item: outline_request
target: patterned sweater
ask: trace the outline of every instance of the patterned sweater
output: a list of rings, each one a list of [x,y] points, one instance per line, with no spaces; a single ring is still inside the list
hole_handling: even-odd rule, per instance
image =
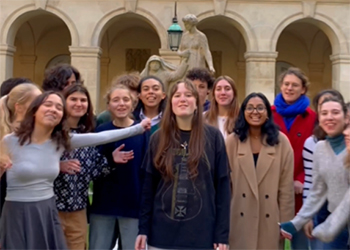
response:
[[[68,174],[60,173],[54,183],[54,190],[56,197],[56,204],[59,211],[69,212],[81,210],[86,208],[88,203],[88,193],[89,183],[101,175],[106,175],[110,173],[110,169],[108,166],[107,159],[99,153],[97,147],[85,147],[81,148],[78,148],[71,151],[65,151],[61,157],[61,161],[73,159],[78,159],[81,165],[81,172],[72,175]],[[77,129],[71,131],[71,133],[79,133]]]

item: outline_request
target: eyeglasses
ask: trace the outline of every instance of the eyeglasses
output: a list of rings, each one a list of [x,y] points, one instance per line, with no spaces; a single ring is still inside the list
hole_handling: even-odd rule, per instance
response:
[[[266,109],[265,107],[261,106],[255,107],[257,108],[250,106],[248,107],[246,107],[245,111],[249,113],[253,113],[255,109],[258,113],[263,113]]]

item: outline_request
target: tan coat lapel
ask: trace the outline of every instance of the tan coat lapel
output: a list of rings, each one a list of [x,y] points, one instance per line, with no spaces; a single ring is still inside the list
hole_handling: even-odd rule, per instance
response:
[[[275,147],[268,146],[265,141],[264,144],[261,149],[259,155],[256,168],[257,181],[258,185],[259,185],[267,173],[269,169],[272,165],[273,161],[275,158],[275,152],[276,154]]]
[[[243,142],[242,142],[238,140],[238,161],[239,165],[243,172],[245,177],[247,180],[252,191],[256,198],[257,200],[258,198],[258,189],[256,171],[254,165],[254,161],[251,149],[250,143],[250,139],[248,137],[247,140]]]

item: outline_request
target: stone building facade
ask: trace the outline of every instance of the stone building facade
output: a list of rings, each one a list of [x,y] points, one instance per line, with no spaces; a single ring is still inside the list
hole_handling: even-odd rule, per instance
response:
[[[80,70],[97,109],[102,110],[105,106],[103,97],[113,77],[121,73],[141,70],[150,55],[156,54],[175,64],[180,61],[176,53],[169,50],[167,31],[174,15],[174,0],[0,0],[0,82],[12,76],[27,76],[40,85],[43,79],[43,73],[46,68],[61,62],[69,62]],[[350,102],[350,0],[177,0],[177,13],[180,25],[184,27],[181,18],[190,12],[199,18],[198,29],[207,35],[217,75],[230,75],[237,83],[241,100],[251,91],[262,91],[272,101],[278,89],[276,75],[290,66],[295,66],[304,70],[310,78],[311,84],[309,95],[314,96],[319,90],[332,87],[342,92],[346,99]]]

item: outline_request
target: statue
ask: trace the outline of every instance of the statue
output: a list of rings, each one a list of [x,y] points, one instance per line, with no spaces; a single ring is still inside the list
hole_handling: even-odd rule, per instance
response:
[[[211,52],[210,52],[207,38],[205,34],[199,31],[196,27],[198,20],[196,16],[192,14],[187,14],[182,20],[184,23],[186,31],[183,35],[181,41],[179,48],[178,54],[182,57],[181,61],[188,59],[188,66],[189,64],[188,70],[195,68],[206,68],[206,62],[208,66],[211,73],[215,74]]]
[[[183,78],[185,74],[188,67],[187,60],[187,58],[184,58],[179,66],[177,67],[167,62],[159,56],[155,55],[152,55],[148,60],[146,64],[145,69],[141,72],[140,76],[143,77],[150,76],[150,75],[158,77],[164,84],[165,88],[165,89],[166,94],[169,88],[170,90],[170,85],[174,82]]]

